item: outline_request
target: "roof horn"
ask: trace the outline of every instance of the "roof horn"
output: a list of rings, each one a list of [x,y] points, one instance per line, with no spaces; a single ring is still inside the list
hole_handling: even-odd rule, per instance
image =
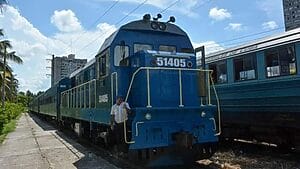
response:
[[[156,19],[154,16],[153,19],[154,21],[158,21],[158,19],[162,18],[162,15],[159,13],[158,12]]]
[[[174,16],[170,16],[169,21],[168,19],[167,23],[175,23],[176,20]]]

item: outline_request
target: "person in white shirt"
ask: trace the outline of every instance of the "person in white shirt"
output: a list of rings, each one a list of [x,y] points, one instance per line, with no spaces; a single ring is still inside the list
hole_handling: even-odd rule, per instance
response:
[[[124,135],[124,121],[126,121],[128,119],[127,114],[130,113],[130,108],[128,103],[124,102],[123,98],[122,96],[118,96],[116,100],[116,103],[112,106],[111,111],[111,123],[110,121],[111,128],[115,136],[116,143],[117,145],[118,151],[125,151],[124,144],[125,144]]]

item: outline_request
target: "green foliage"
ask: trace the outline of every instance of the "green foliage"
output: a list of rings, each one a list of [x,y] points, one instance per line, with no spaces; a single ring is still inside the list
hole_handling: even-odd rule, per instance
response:
[[[8,123],[4,125],[2,132],[2,134],[0,134],[0,143],[1,143],[3,142],[5,138],[8,133],[14,131],[14,130],[16,126],[16,120],[13,120]]]
[[[12,122],[19,117],[21,113],[26,111],[26,108],[22,105],[24,104],[18,103],[12,103],[6,102],[5,105],[5,109],[0,111],[0,136],[3,135],[5,135],[15,127],[12,126],[14,126]]]

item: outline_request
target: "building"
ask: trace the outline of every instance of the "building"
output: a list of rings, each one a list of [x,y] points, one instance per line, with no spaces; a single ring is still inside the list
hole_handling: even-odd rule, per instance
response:
[[[61,79],[65,77],[67,77],[73,72],[78,69],[82,67],[87,63],[87,59],[75,59],[75,55],[73,54],[69,54],[71,55],[60,57],[54,57],[54,54],[52,59],[51,78],[51,86],[52,86],[58,82]]]
[[[300,27],[300,0],[283,0],[284,19],[285,23],[285,30],[287,31]]]

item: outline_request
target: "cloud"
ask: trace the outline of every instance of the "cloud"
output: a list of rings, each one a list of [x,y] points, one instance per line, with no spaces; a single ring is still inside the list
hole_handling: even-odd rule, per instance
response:
[[[282,0],[257,0],[256,3],[258,7],[258,9],[262,10],[266,14],[269,19],[276,20],[282,20],[283,12]]]
[[[96,26],[100,31],[105,31],[103,32],[110,31],[112,30],[112,32],[116,30],[116,27],[113,25],[111,25],[107,23],[101,23]]]
[[[215,8],[211,8],[209,12],[209,17],[210,17],[215,20],[218,21],[219,21],[230,18],[232,17],[231,13],[226,10],[228,9],[218,9],[218,7],[213,7]]]
[[[269,30],[278,28],[278,26],[276,22],[274,21],[267,21],[269,22],[265,22],[262,24],[262,28],[265,30]]]
[[[73,11],[69,10],[64,10],[58,11],[56,10],[52,16],[51,19],[51,23],[53,23],[60,31],[65,32],[71,32],[83,30],[82,29],[81,23],[78,20]]]
[[[224,29],[227,30],[240,31],[244,29],[245,29],[243,25],[240,23],[229,23],[227,27]]]
[[[86,31],[80,25],[75,29],[64,27],[57,33],[52,36],[45,36],[24,17],[20,13],[15,7],[7,6],[5,11],[0,16],[0,24],[4,30],[5,35],[12,42],[13,50],[17,51],[17,55],[21,56],[24,62],[24,65],[17,65],[11,62],[8,63],[13,67],[15,73],[16,73],[20,83],[20,90],[24,91],[29,90],[36,92],[41,90],[45,90],[50,87],[50,79],[45,75],[50,73],[50,69],[45,68],[51,64],[46,59],[51,58],[51,55],[62,56],[75,52],[76,58],[85,58],[89,59],[93,58],[103,42],[112,32],[116,30],[116,26],[105,23],[100,23],[92,30]],[[73,13],[73,21],[80,23],[73,12],[70,10],[64,10],[68,13]],[[83,45],[89,44],[92,40],[96,40],[92,43],[83,49]]]
[[[214,41],[206,41],[204,42],[194,42],[192,43],[194,48],[200,47],[201,46],[205,46],[205,53],[206,55],[212,53],[222,50],[226,49],[219,44]]]

